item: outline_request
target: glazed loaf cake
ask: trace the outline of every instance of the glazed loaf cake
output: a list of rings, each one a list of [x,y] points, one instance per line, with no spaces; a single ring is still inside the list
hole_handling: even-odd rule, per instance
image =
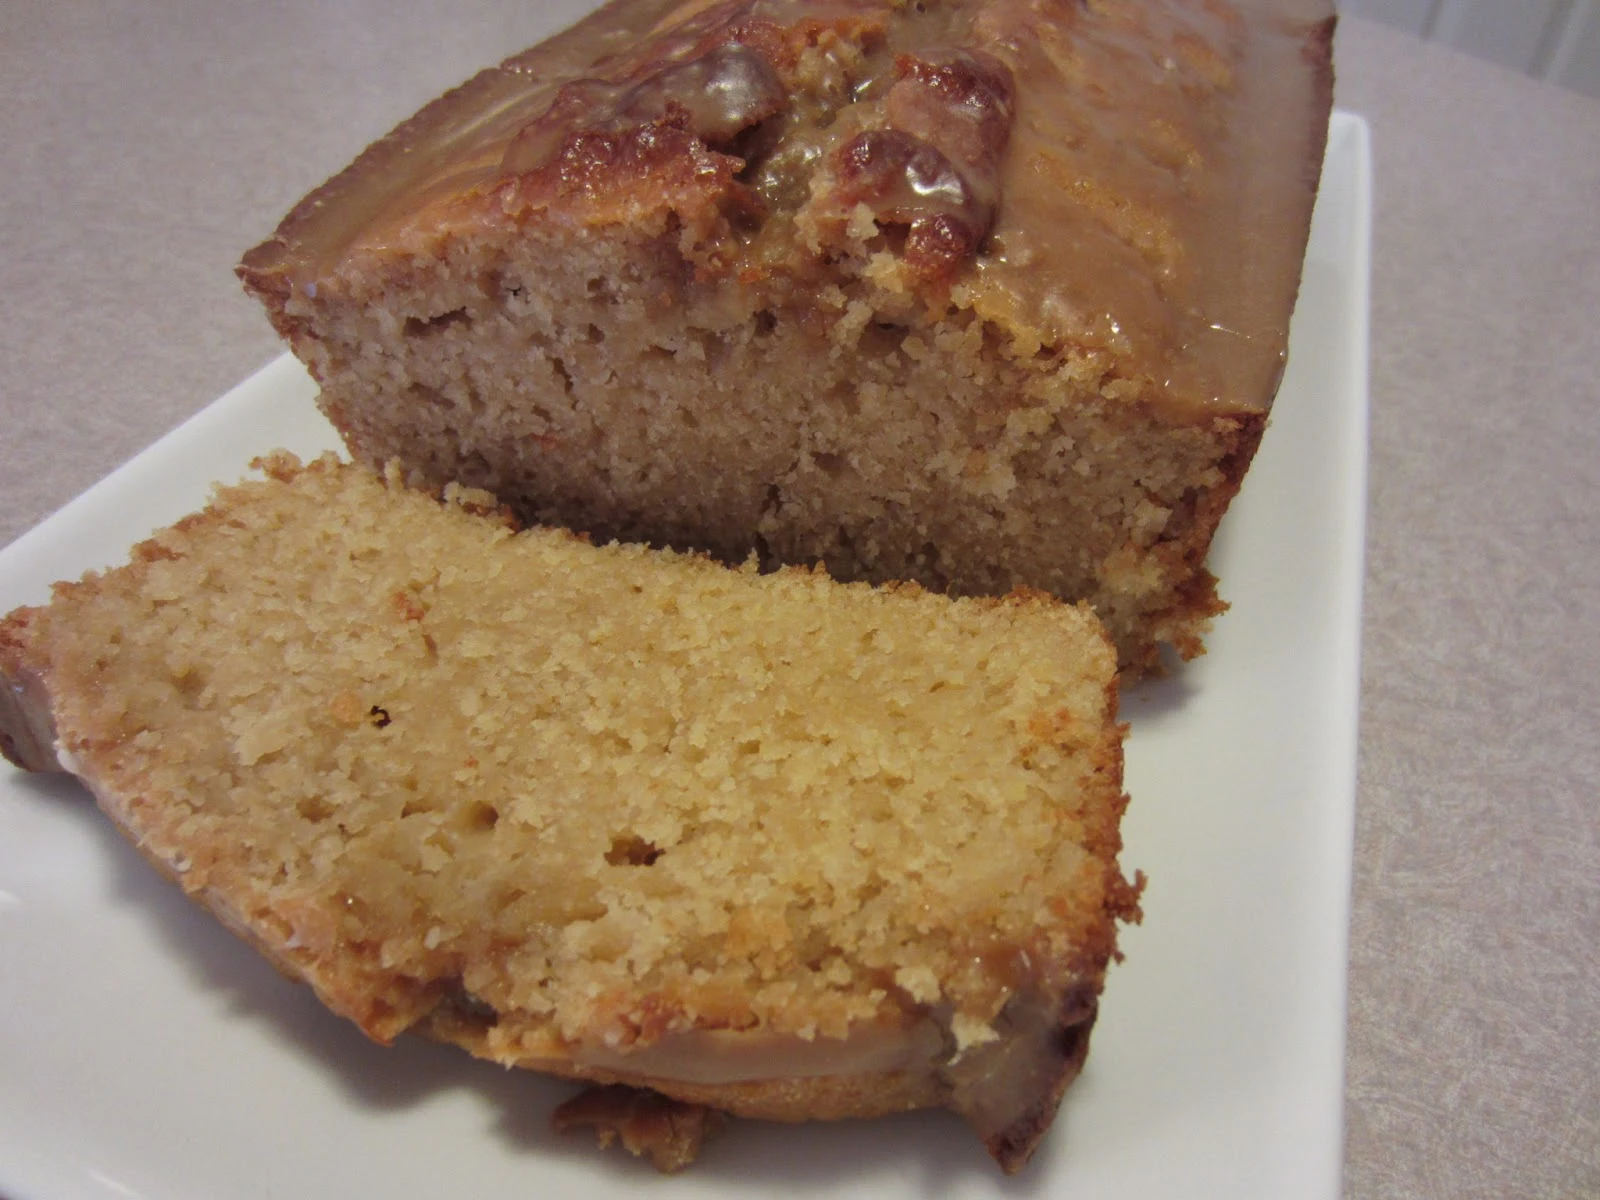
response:
[[[1118,922],[1136,916],[1135,891],[1118,869],[1121,761],[1113,651],[1091,612],[1037,594],[959,601],[912,586],[876,590],[796,567],[768,575],[638,546],[594,547],[560,530],[513,531],[484,494],[451,487],[441,501],[349,464],[268,460],[266,478],[219,491],[211,506],[136,547],[130,565],[57,587],[49,606],[16,610],[0,624],[0,748],[23,767],[75,772],[151,862],[284,969],[379,1042],[413,1029],[497,1062],[599,1083],[642,1085],[680,1102],[764,1119],[832,1119],[942,1106],[964,1115],[1007,1171],[1026,1160],[1083,1060]],[[568,1111],[572,1121],[622,1122],[605,1092]]]
[[[728,561],[824,564],[837,579],[910,580],[959,594],[1003,594],[1021,584],[1094,604],[1132,672],[1151,667],[1162,642],[1190,657],[1220,603],[1203,559],[1255,450],[1281,375],[1330,109],[1332,0],[621,0],[429,105],[302,202],[239,271],[321,386],[321,405],[357,457],[375,465],[397,457],[417,479],[490,488],[524,517],[615,538],[706,550]]]

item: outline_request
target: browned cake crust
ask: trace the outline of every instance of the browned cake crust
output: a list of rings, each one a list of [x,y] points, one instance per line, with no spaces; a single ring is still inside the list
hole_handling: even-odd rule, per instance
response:
[[[396,456],[420,479],[491,488],[523,515],[613,537],[701,548],[733,562],[822,563],[839,579],[908,579],[963,594],[1003,594],[1019,584],[1094,603],[1130,671],[1150,667],[1162,641],[1191,656],[1219,602],[1203,559],[1256,448],[1282,371],[1331,100],[1331,4],[1324,0],[725,0],[621,0],[430,105],[308,198],[241,264],[240,275],[322,386],[321,405],[357,456],[377,464]]]
[[[75,772],[143,854],[229,926],[379,1042],[414,1030],[500,1063],[596,1082],[649,1088],[685,1105],[586,1103],[567,1113],[679,1166],[707,1129],[691,1106],[774,1120],[836,1119],[942,1106],[964,1115],[1007,1171],[1026,1161],[1082,1060],[1119,920],[1136,917],[1135,893],[1116,865],[1123,798],[1113,651],[1092,614],[1038,594],[958,601],[909,586],[876,590],[796,569],[765,575],[635,546],[592,547],[559,530],[512,531],[487,494],[451,488],[444,502],[327,458],[304,468],[285,455],[268,461],[269,478],[221,490],[211,506],[135,548],[130,565],[57,587],[48,607],[19,609],[0,622],[0,747],[23,767]]]
[[[658,1169],[668,1174],[692,1164],[698,1157],[705,1141],[719,1131],[721,1123],[717,1110],[672,1099],[652,1090],[621,1085],[601,1085],[587,1089],[558,1107],[551,1120],[558,1133],[591,1127],[602,1149],[616,1141],[636,1157],[648,1156]]]

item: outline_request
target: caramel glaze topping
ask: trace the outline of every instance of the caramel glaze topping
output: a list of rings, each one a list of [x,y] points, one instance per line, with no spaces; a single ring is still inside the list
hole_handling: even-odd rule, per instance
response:
[[[999,171],[1014,115],[1010,69],[987,53],[940,47],[922,55],[902,54],[895,59],[894,78],[883,105],[884,128],[867,129],[846,140],[831,156],[819,187],[812,188],[819,207],[843,214],[864,203],[880,226],[906,228],[903,256],[914,276],[930,280],[952,278],[976,252],[990,229],[1000,195]]]
[[[598,225],[672,208],[690,229],[718,243],[696,266],[779,296],[862,252],[892,255],[901,285],[934,307],[968,308],[1006,334],[1019,356],[1100,351],[1153,400],[1192,416],[1265,410],[1277,391],[1331,99],[1331,0],[615,0],[587,19],[433,102],[294,209],[271,239],[248,254],[240,272],[257,291],[315,293],[364,261],[427,246],[443,235],[539,211],[552,221]]]

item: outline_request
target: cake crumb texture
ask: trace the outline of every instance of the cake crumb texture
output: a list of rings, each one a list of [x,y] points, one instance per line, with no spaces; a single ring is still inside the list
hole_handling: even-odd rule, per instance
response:
[[[721,1130],[721,1114],[702,1106],[681,1103],[648,1090],[616,1085],[602,1085],[587,1089],[560,1105],[552,1116],[552,1126],[560,1133],[587,1127],[592,1129],[602,1150],[616,1143],[636,1157],[648,1157],[654,1166],[664,1173],[674,1173],[695,1162],[705,1141]]]
[[[606,1080],[664,1073],[659,1091],[758,1115],[837,1115],[950,1102],[959,1085],[943,1072],[1025,1029],[1050,1045],[1057,1024],[1087,1027],[1120,920],[1136,915],[1135,893],[1117,868],[1122,793],[1113,650],[1092,613],[1036,593],[956,600],[910,585],[876,589],[796,568],[768,575],[632,545],[593,546],[561,530],[515,530],[487,493],[451,487],[441,500],[347,463],[266,460],[267,477],[218,491],[211,506],[136,547],[131,565],[58,586],[48,607],[16,610],[0,626],[0,669],[14,693],[48,700],[55,748],[150,859],[332,1006],[381,1041],[414,1027],[501,1062]],[[894,1081],[891,1098],[800,1112],[767,1089],[771,1076],[863,1073]],[[672,1052],[731,1046],[731,1066],[675,1068]]]
[[[480,75],[419,113],[304,202],[241,264],[240,275],[321,386],[319,402],[356,457],[376,466],[398,458],[417,479],[487,487],[529,520],[768,565],[824,563],[835,579],[912,580],[957,594],[1003,595],[1023,585],[1096,606],[1130,675],[1154,667],[1161,643],[1192,657],[1221,603],[1203,561],[1256,450],[1282,373],[1331,102],[1331,4],[1324,0],[1036,0],[752,0],[711,5],[679,0],[617,0],[571,29]]]

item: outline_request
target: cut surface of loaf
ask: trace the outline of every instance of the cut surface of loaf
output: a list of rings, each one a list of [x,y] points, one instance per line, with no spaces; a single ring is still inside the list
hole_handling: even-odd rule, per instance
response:
[[[513,530],[484,493],[450,488],[441,500],[329,457],[304,466],[284,454],[265,461],[266,477],[219,490],[210,506],[136,547],[130,565],[57,586],[48,606],[18,609],[0,623],[0,747],[22,766],[75,772],[149,860],[333,1008],[381,1042],[413,1029],[499,1062],[601,1083],[641,1085],[687,1103],[776,1120],[829,1119],[944,1106],[965,1115],[1008,1170],[1025,1161],[1082,1061],[1119,920],[1136,917],[1135,891],[1118,870],[1121,769],[1114,652],[1092,613],[1038,594],[955,600],[911,585],[879,590],[795,568],[767,575],[637,546],[596,547],[560,530]]]
[[[617,538],[703,549],[731,562],[825,563],[837,579],[913,579],[957,594],[1003,594],[1019,584],[1094,603],[1130,672],[1152,667],[1161,642],[1192,656],[1220,603],[1203,559],[1255,451],[1281,376],[1331,102],[1331,0],[813,0],[616,0],[573,28],[481,75],[423,110],[307,199],[241,264],[240,275],[321,385],[321,404],[356,456],[376,465],[397,457],[416,478],[490,488],[522,516]]]

